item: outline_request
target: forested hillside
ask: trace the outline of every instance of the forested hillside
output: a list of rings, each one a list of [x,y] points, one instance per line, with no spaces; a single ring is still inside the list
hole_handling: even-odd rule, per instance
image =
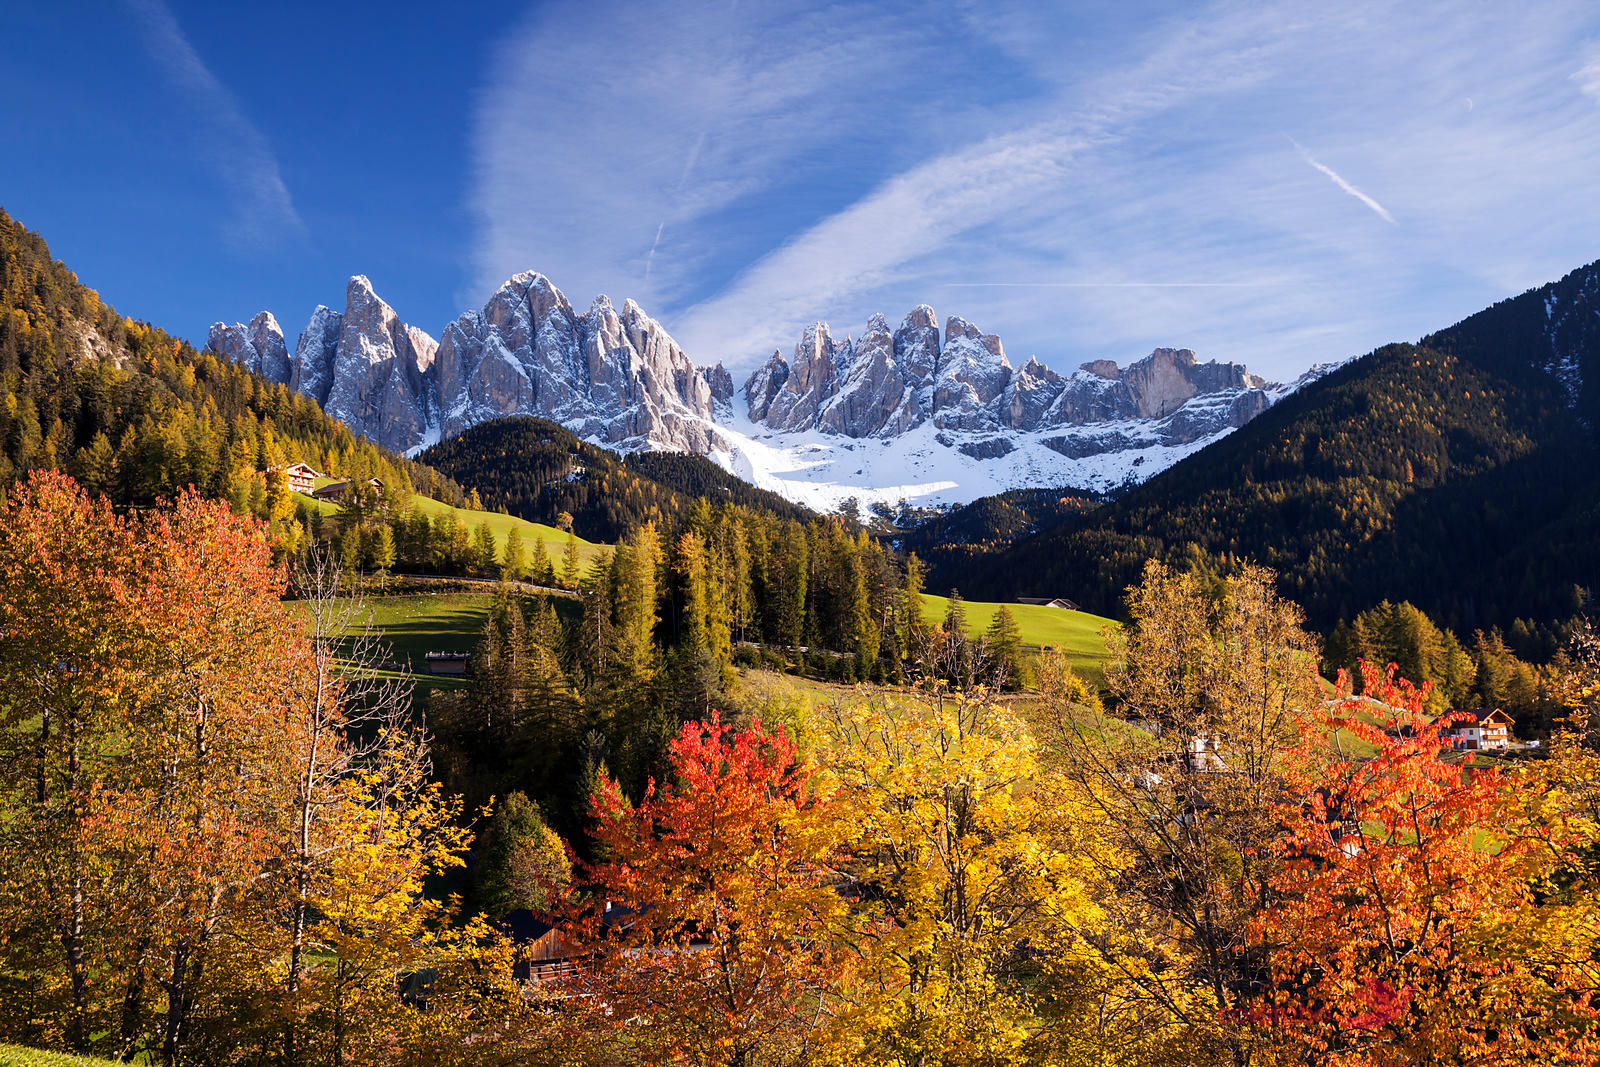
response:
[[[483,423],[426,450],[419,458],[439,470],[476,488],[486,508],[504,510],[532,521],[552,523],[565,511],[588,537],[611,542],[645,522],[676,528],[686,521],[698,497],[762,510],[782,518],[803,520],[812,516],[808,510],[730,475],[702,456],[677,453],[644,453],[623,458],[610,451],[583,441],[560,424],[531,417],[513,417]]]
[[[953,587],[967,571],[991,554],[1002,552],[1016,542],[1069,521],[1082,519],[1104,503],[1102,495],[1084,490],[1043,488],[1015,490],[979,499],[944,512],[918,513],[908,509],[895,519],[901,528],[895,541],[904,551],[916,553],[928,567],[928,587],[943,592]]]
[[[324,414],[313,401],[147,324],[122,317],[51,255],[45,241],[0,210],[0,485],[39,467],[69,469],[87,487],[119,503],[148,502],[189,485],[266,518],[271,508],[261,471],[277,462],[304,460],[326,473],[358,478],[379,477],[385,483],[459,504],[465,497],[459,486],[423,465],[403,459],[351,434],[344,425]]]
[[[1008,551],[982,558],[954,576],[965,594],[997,600],[1044,589],[1100,612],[1113,611],[1145,560],[1258,560],[1279,572],[1281,591],[1304,605],[1311,621],[1323,631],[1384,600],[1409,601],[1460,634],[1530,619],[1535,629],[1569,619],[1600,578],[1600,460],[1592,431],[1600,358],[1594,321],[1600,267],[1591,266],[1549,286],[1502,303],[1416,345],[1391,345],[1359,359],[1283,401],[1240,430],[1085,518],[1025,539]]]

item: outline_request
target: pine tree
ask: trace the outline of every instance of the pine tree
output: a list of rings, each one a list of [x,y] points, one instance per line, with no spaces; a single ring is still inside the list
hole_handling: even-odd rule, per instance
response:
[[[581,576],[581,565],[576,536],[570,529],[570,516],[568,516],[568,538],[564,555],[561,579],[564,586],[570,589],[578,588]]]
[[[544,539],[536,537],[534,541],[533,559],[531,569],[532,579],[539,584],[548,586],[554,584],[554,570]]]
[[[503,560],[501,568],[502,579],[512,581],[520,580],[524,574],[523,544],[520,531],[514,526],[508,533],[503,552]],[[536,553],[535,560],[535,573],[538,569],[538,557]],[[536,545],[542,546],[542,541],[536,541]]]

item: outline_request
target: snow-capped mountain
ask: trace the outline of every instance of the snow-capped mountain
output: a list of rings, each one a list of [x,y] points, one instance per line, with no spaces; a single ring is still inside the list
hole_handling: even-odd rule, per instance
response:
[[[658,322],[629,299],[619,311],[602,295],[581,315],[547,277],[531,271],[508,279],[480,311],[468,311],[446,327],[438,341],[402,320],[361,275],[349,279],[343,313],[319,305],[299,336],[292,358],[277,320],[264,310],[248,324],[214,324],[207,346],[313,399],[357,433],[408,454],[486,420],[528,414],[560,422],[587,439],[619,450],[662,449],[705,453],[736,475],[818,509],[831,510],[851,497],[861,502],[955,503],[1025,485],[1106,489],[1143,479],[1243,424],[1325,367],[1288,386],[1270,383],[1232,363],[1202,362],[1188,349],[1159,349],[1124,368],[1100,359],[1063,376],[1033,357],[1013,369],[999,338],[956,316],[940,322],[929,306],[917,306],[892,330],[883,315],[873,315],[860,337],[834,338],[825,322],[806,327],[789,358],[777,351],[737,389],[724,367],[699,368]]]
[[[663,328],[630,300],[619,314],[603,295],[581,316],[546,277],[531,271],[509,279],[480,311],[467,312],[444,329],[441,342],[402,321],[362,275],[349,279],[344,313],[319,305],[301,334],[290,361],[281,328],[269,312],[259,313],[249,325],[214,323],[207,347],[310,397],[357,432],[389,448],[411,453],[477,423],[508,415],[534,415],[561,422],[587,438],[621,450],[653,448],[707,452],[711,446],[713,402],[732,398],[733,381],[721,367],[698,370]]]

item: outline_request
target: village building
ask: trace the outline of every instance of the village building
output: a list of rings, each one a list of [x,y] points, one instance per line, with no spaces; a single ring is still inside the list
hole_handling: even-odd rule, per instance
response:
[[[1066,598],[1042,598],[1020,597],[1016,600],[1019,604],[1040,606],[1073,611],[1082,610],[1078,604]]]
[[[471,652],[447,651],[430,651],[425,654],[424,661],[429,674],[437,676],[465,676],[468,672],[471,656]]]
[[[353,483],[348,480],[339,480],[324,485],[311,491],[311,495],[320,500],[342,502],[349,493]],[[384,484],[378,478],[370,478],[366,483],[370,488],[381,493]]]
[[[1506,749],[1510,747],[1512,740],[1511,731],[1515,720],[1501,709],[1465,709],[1452,713],[1457,716],[1467,716],[1451,723],[1441,730],[1440,739],[1452,748],[1461,751],[1472,751]]]
[[[272,470],[282,470],[286,472],[289,488],[293,491],[309,494],[313,493],[317,480],[323,476],[313,468],[303,462],[294,462],[270,468]]]

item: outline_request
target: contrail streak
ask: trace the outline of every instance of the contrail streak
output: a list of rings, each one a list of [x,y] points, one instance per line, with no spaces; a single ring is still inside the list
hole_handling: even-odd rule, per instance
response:
[[[1299,143],[1290,138],[1291,142],[1307,163],[1330,178],[1339,188],[1359,200],[1390,224],[1395,224],[1396,220],[1381,204],[1345,179],[1331,168],[1317,160]]]

